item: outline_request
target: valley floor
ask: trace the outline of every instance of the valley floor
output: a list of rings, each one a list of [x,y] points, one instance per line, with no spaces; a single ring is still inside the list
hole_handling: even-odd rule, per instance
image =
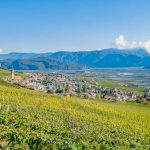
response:
[[[116,102],[111,102],[100,100],[83,99],[72,97],[65,97],[56,95],[52,95],[15,87],[13,85],[9,85],[4,82],[0,82],[0,149],[14,149],[25,150],[32,149],[41,150],[50,149],[54,150],[58,149],[71,150],[80,150],[84,149],[89,150],[94,150],[98,149],[105,150],[126,150],[130,149],[143,150],[150,150],[150,107],[142,105]]]

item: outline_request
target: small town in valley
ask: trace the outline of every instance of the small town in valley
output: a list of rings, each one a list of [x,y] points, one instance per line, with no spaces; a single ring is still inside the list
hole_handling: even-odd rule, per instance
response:
[[[95,79],[88,80],[76,74],[65,74],[53,72],[54,73],[49,73],[29,72],[23,72],[23,73],[26,77],[24,78],[15,74],[15,70],[12,66],[11,73],[11,78],[5,78],[5,81],[12,83],[17,83],[22,85],[29,89],[46,93],[53,94],[57,94],[67,96],[75,96],[83,98],[89,98],[91,99],[102,98],[106,100],[130,101],[138,101],[143,100],[150,101],[150,91],[148,90],[144,92],[147,93],[143,95],[137,94],[131,91],[124,91],[114,87],[113,88],[101,86],[101,84]],[[123,84],[122,86],[128,86],[127,84]]]

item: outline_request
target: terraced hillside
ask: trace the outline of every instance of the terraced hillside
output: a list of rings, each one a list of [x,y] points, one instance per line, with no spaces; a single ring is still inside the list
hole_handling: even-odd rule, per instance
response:
[[[60,149],[69,150],[94,150],[98,149],[103,150],[119,150],[117,149],[126,150],[131,149],[142,150],[146,150],[150,149],[150,107],[148,106],[133,104],[95,100],[91,100],[75,98],[63,97],[41,93],[21,88],[17,88],[2,81],[0,81],[0,149],[23,150],[62,150]]]

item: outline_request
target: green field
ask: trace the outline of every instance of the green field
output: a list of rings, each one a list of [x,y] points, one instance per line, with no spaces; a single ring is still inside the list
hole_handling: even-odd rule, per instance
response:
[[[11,70],[3,69],[0,68],[0,78],[4,79],[5,78],[11,78]],[[26,77],[23,73],[17,72],[15,72],[15,75],[20,76],[24,78]]]
[[[60,149],[69,150],[80,150],[84,149],[89,150],[125,150],[131,149],[142,150],[150,150],[150,107],[138,104],[132,104],[115,102],[111,102],[100,100],[92,100],[76,98],[62,97],[55,95],[50,95],[21,88],[17,88],[2,81],[0,83],[0,147],[9,150],[45,150],[49,149],[56,150]]]

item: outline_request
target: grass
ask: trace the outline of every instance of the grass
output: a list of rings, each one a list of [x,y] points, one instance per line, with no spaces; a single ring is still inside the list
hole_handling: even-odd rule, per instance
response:
[[[0,68],[0,78],[4,79],[5,78],[11,78],[11,70],[5,69]],[[20,77],[24,78],[26,77],[23,73],[15,71],[15,75],[18,76],[22,76]]]
[[[84,149],[89,150],[127,150],[131,149],[142,150],[150,150],[150,107],[142,105],[116,102],[112,102],[101,100],[91,100],[72,97],[63,97],[56,95],[51,95],[33,91],[22,88],[17,89],[13,86],[8,86],[8,84],[1,80],[0,85],[0,146],[5,149],[32,150],[45,150],[47,149],[58,150],[62,149],[67,150],[80,150]]]

